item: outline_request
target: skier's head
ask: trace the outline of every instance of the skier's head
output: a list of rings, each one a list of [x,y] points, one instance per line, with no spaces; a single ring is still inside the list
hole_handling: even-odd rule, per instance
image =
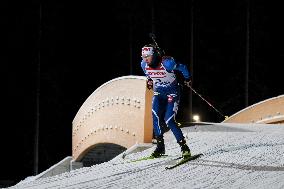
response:
[[[143,59],[147,64],[149,66],[154,68],[158,66],[160,61],[161,61],[161,56],[159,52],[158,51],[158,50],[155,45],[151,44],[147,44],[149,45],[146,45],[142,47],[142,51],[141,56]]]

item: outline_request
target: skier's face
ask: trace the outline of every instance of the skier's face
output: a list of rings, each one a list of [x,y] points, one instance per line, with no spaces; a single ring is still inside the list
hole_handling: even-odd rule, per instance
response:
[[[145,55],[147,56],[142,56],[143,60],[148,64],[146,65],[150,65],[153,59],[153,55]]]
[[[154,48],[150,46],[149,47],[145,46],[142,48],[142,57],[141,55],[142,59],[147,63],[148,67],[152,62],[154,58],[153,59],[154,52]]]

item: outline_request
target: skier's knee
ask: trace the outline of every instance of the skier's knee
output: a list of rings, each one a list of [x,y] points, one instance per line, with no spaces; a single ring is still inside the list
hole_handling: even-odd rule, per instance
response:
[[[169,126],[175,123],[174,119],[173,118],[173,117],[169,119],[165,119],[165,123]]]

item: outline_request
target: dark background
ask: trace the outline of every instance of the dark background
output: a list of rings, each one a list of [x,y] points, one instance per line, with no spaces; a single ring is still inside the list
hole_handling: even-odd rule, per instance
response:
[[[250,2],[249,75],[249,105],[279,95],[283,94],[282,64],[284,59],[283,36],[283,15],[281,5],[278,1],[245,0],[223,1],[182,0],[178,1],[161,0],[152,1],[148,0],[140,1],[127,0],[119,1],[88,2],[34,1],[27,2],[10,1],[0,6],[1,30],[1,66],[0,70],[1,84],[1,160],[0,183],[8,185],[14,184],[27,177],[34,175],[34,151],[36,120],[39,118],[39,173],[43,171],[71,154],[71,141],[72,121],[80,107],[93,91],[104,83],[117,77],[128,75],[143,75],[140,65],[140,51],[142,46],[150,42],[149,33],[155,32],[159,46],[178,61],[183,63],[190,67],[190,33],[193,29],[193,87],[219,110],[228,116],[246,107],[245,101],[246,45],[247,35],[246,31],[247,2]],[[202,121],[219,122],[224,119],[197,96],[193,94],[193,113],[200,113]],[[178,116],[178,121],[188,121],[188,99],[189,91],[185,90],[182,96],[182,102]],[[39,117],[37,115],[37,89],[40,89],[39,108]],[[191,27],[191,8],[194,4],[193,14],[194,28]]]

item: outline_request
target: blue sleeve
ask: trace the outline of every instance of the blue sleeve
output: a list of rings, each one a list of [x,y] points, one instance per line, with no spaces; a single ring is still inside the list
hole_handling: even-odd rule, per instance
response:
[[[179,70],[178,71],[182,72],[183,75],[185,79],[189,79],[191,76],[191,74],[188,69],[186,65],[182,64],[176,64],[175,70]]]
[[[146,66],[146,62],[142,60],[141,63],[141,67],[145,75],[147,76],[145,68]]]
[[[176,63],[174,59],[172,57],[168,57],[163,60],[163,64],[166,70],[171,72],[171,71],[175,70],[179,71],[184,75],[182,76],[186,79],[188,79],[192,76],[191,75],[186,65],[178,63]]]

